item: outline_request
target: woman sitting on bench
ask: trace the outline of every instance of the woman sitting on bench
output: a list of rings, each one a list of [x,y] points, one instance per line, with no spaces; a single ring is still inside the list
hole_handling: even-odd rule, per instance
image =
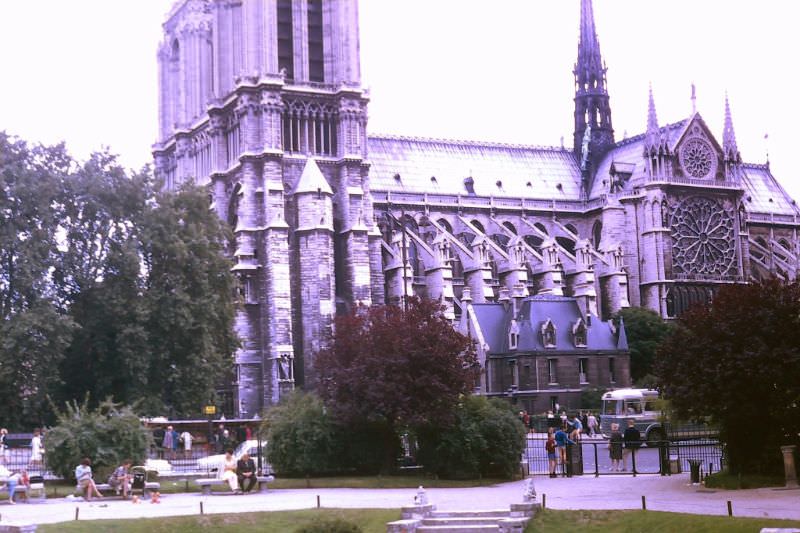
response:
[[[237,468],[237,463],[232,454],[232,449],[227,449],[225,455],[224,470],[220,478],[227,481],[232,491],[237,493],[238,489]]]
[[[99,499],[103,497],[98,490],[92,477],[91,460],[88,458],[84,458],[81,462],[81,464],[76,467],[75,472],[78,487],[83,493],[86,501],[91,501],[92,493],[93,491]]]
[[[30,482],[26,471],[24,469],[19,473],[10,472],[5,466],[0,465],[0,477],[5,478],[8,489],[9,497],[9,504],[15,504],[14,498],[16,491],[18,485],[29,486]],[[27,492],[25,492],[25,497],[27,500]]]

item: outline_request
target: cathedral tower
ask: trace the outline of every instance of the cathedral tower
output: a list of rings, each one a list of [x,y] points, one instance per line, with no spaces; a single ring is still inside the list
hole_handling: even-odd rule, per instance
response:
[[[153,147],[157,174],[168,190],[188,181],[209,186],[213,209],[230,224],[235,236],[229,247],[241,289],[241,303],[236,322],[242,346],[236,355],[237,381],[230,387],[232,406],[225,411],[246,418],[254,415],[312,374],[314,353],[323,346],[337,306],[343,309],[356,302],[383,301],[383,286],[370,270],[380,262],[379,235],[374,229],[366,156],[367,95],[361,86],[357,0],[178,0],[164,23],[164,41],[159,50],[159,142]]]
[[[575,110],[574,151],[584,174],[584,181],[587,186],[592,177],[601,158],[614,145],[614,135],[611,118],[611,112],[606,82],[606,68],[601,56],[599,43],[595,28],[593,13],[592,0],[581,0],[580,36],[577,61],[573,71],[575,78]]]

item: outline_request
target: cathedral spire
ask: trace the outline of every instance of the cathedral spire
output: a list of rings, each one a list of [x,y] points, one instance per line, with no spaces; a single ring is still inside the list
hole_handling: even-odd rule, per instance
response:
[[[652,84],[649,87],[648,114],[645,140],[645,149],[648,150],[656,146],[659,141],[659,130],[652,88]]]
[[[580,33],[577,61],[573,71],[576,86],[575,103],[575,116],[574,149],[576,156],[591,163],[585,170],[591,175],[600,159],[614,143],[614,139],[609,100],[606,84],[606,68],[602,60],[594,21],[592,0],[581,0],[581,10]],[[585,136],[588,144],[584,141]]]
[[[739,156],[737,144],[731,114],[727,92],[725,93],[725,113],[723,135],[723,149],[726,159],[733,161],[738,160]]]

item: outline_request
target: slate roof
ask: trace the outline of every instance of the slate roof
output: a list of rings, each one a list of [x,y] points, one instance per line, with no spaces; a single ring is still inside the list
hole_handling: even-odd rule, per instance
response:
[[[618,341],[609,323],[593,316],[587,328],[587,348],[577,348],[574,344],[572,330],[574,325],[582,315],[576,300],[570,297],[546,295],[536,295],[523,300],[517,319],[520,327],[520,333],[517,352],[536,351],[570,351],[577,352],[607,350],[612,351],[629,349],[624,332]],[[509,304],[506,309],[502,303],[485,303],[472,306],[490,353],[508,353],[508,335],[511,322],[513,309]],[[542,343],[541,327],[549,318],[556,327],[556,347],[546,349]]]
[[[785,191],[770,172],[766,165],[750,165],[746,164],[742,166],[743,172],[743,183],[745,190],[745,206],[748,212],[790,215],[800,214],[795,201]]]
[[[572,151],[560,148],[544,147],[398,136],[374,135],[368,137],[368,152],[371,165],[370,186],[373,191],[418,193],[469,194],[464,182],[465,178],[472,177],[475,196],[578,200],[580,195],[580,170]]]
[[[645,160],[643,156],[645,137],[644,133],[618,142],[613,149],[608,152],[598,166],[592,186],[590,198],[595,198],[608,192],[608,182],[611,166],[614,162],[631,164],[635,167],[628,183],[629,187],[634,180],[645,178]],[[684,129],[687,120],[683,120],[663,127],[661,131],[666,134],[670,147],[674,146]]]

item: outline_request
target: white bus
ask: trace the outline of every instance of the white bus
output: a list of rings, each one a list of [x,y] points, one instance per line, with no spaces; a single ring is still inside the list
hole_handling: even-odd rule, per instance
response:
[[[627,428],[628,420],[634,420],[635,427],[639,430],[643,438],[650,443],[664,440],[665,432],[661,420],[662,416],[657,406],[659,395],[658,391],[649,389],[639,389],[627,388],[606,392],[602,397],[601,426],[601,433],[605,436],[610,436],[612,423],[618,423],[622,433]]]

